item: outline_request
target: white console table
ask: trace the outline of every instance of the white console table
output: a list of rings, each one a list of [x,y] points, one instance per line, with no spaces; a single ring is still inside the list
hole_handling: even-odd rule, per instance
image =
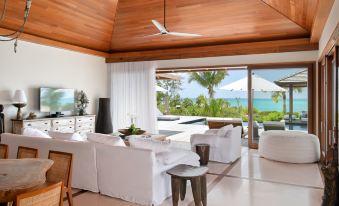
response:
[[[86,135],[86,133],[91,132],[95,132],[95,115],[87,115],[83,116],[72,116],[53,118],[43,118],[28,120],[18,120],[12,119],[12,132],[15,134],[22,134],[22,128],[34,128],[38,129],[47,133],[50,131],[69,132],[74,132],[78,133],[82,136]]]

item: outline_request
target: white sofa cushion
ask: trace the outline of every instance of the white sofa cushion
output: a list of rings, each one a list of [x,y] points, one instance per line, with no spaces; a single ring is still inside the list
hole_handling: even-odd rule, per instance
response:
[[[164,165],[168,165],[173,164],[186,156],[189,156],[194,160],[198,161],[200,158],[196,153],[192,153],[192,152],[188,150],[178,149],[170,149],[169,151],[157,153],[156,156],[156,160],[160,163]]]
[[[146,149],[150,150],[156,153],[166,152],[169,151],[170,147],[171,146],[170,141],[163,141],[155,140],[150,138],[138,137],[130,136],[128,140],[129,140],[130,146],[135,148]]]
[[[230,132],[232,128],[233,130],[233,125],[231,124],[229,125],[227,125],[219,129],[218,130],[217,134],[215,135],[222,137],[226,137]]]
[[[126,145],[124,141],[118,136],[108,135],[97,133],[88,133],[87,135],[87,139],[88,141],[103,144],[113,146],[119,146],[126,147]]]
[[[85,140],[81,135],[77,133],[73,133],[61,132],[50,131],[48,132],[51,137],[55,139],[61,140],[74,141],[83,141]]]
[[[31,137],[35,137],[46,138],[50,139],[53,138],[42,131],[39,130],[34,128],[23,128],[22,130],[22,134],[25,136]]]
[[[320,157],[320,145],[318,137],[312,134],[308,134],[303,132],[297,131],[286,131],[270,130],[262,133],[259,140],[259,150],[258,148],[259,155],[265,158],[278,161],[292,163],[311,163],[319,161]]]

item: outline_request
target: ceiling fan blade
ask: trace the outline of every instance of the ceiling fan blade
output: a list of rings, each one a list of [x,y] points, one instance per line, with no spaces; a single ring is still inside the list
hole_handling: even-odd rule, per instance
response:
[[[157,34],[146,35],[142,37],[149,37],[163,35],[160,33],[155,33]]]
[[[201,36],[203,35],[197,34],[188,33],[174,32],[168,32],[167,34],[175,36],[191,37],[196,37]]]
[[[168,33],[168,32],[164,26],[157,21],[156,20],[152,20],[152,22],[157,28],[160,32],[161,33],[163,34]]]

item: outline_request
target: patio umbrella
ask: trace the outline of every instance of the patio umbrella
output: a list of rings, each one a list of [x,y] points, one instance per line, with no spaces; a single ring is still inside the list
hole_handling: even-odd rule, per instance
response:
[[[259,76],[255,75],[253,75],[252,78],[252,89],[253,91],[264,92],[274,92],[278,91],[282,92],[286,92],[287,91],[283,88],[270,81],[267,80]],[[224,90],[233,91],[247,91],[248,89],[248,78],[246,77],[234,82],[227,85],[222,86],[220,89]]]
[[[157,85],[156,86],[156,91],[159,92],[166,92],[167,90]]]

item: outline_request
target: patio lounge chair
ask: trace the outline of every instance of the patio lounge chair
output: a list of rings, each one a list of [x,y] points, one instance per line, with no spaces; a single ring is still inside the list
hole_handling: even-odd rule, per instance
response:
[[[242,119],[238,118],[234,118],[232,119],[222,120],[218,120],[208,119],[207,122],[210,130],[211,129],[219,129],[227,125],[228,125],[232,124],[234,128],[235,127],[240,126],[242,129],[242,136],[246,135],[244,131],[242,123]]]
[[[284,120],[289,120],[289,115],[287,114],[288,115],[284,115]],[[296,115],[292,115],[292,120],[296,120]]]
[[[218,129],[224,127],[224,126],[232,124],[234,127],[239,126],[243,127],[242,126],[242,120],[238,118],[234,118],[234,119],[221,120],[217,120],[209,119],[207,120],[209,128],[210,129]]]
[[[308,120],[308,115],[307,111],[302,111],[301,114],[301,122],[304,122],[302,123],[306,122],[307,124]]]
[[[269,122],[265,122],[263,123],[264,131],[273,130],[285,130],[285,122],[279,122],[271,121],[267,121]]]

